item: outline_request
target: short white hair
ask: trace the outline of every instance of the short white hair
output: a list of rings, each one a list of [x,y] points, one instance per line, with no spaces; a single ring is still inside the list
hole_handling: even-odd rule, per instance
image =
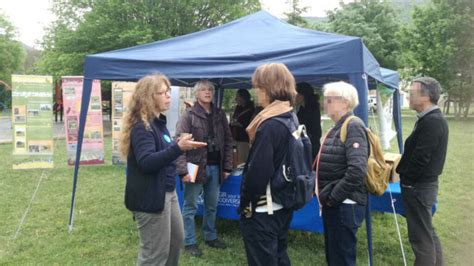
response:
[[[205,87],[209,88],[214,91],[215,89],[215,88],[214,84],[210,81],[206,79],[204,79],[199,81],[194,85],[193,89],[194,95],[197,96],[197,92],[203,88]]]
[[[358,93],[355,87],[352,85],[348,83],[341,81],[337,82],[334,82],[328,83],[323,86],[324,96],[328,96],[328,94],[334,95],[335,96],[339,96],[348,101],[349,105],[349,110],[351,111],[356,107],[359,105]]]

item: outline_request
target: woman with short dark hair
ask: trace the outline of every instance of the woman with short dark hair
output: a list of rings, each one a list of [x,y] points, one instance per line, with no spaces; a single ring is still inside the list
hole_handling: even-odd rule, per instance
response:
[[[305,82],[297,83],[297,89],[296,103],[299,107],[297,114],[298,119],[300,124],[305,125],[308,134],[311,141],[312,147],[312,155],[314,159],[318,152],[320,147],[321,129],[321,118],[320,105],[311,85]]]
[[[230,126],[233,138],[236,142],[237,156],[238,157],[233,159],[239,164],[243,163],[247,158],[249,150],[249,139],[246,131],[245,130],[250,123],[251,120],[255,111],[254,104],[251,100],[251,95],[247,89],[239,89],[236,94],[235,98],[236,104],[237,104],[235,108],[231,119]]]

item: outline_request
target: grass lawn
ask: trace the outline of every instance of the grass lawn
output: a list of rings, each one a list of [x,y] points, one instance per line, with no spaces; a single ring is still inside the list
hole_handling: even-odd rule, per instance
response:
[[[11,144],[0,145],[0,264],[98,264],[131,265],[135,263],[138,246],[138,236],[135,224],[123,203],[124,183],[124,167],[110,165],[110,138],[106,138],[107,158],[108,165],[95,167],[81,167],[79,174],[74,229],[72,233],[68,233],[67,227],[71,196],[73,169],[67,166],[65,160],[65,143],[63,139],[55,142],[55,168],[47,170],[11,170]],[[438,209],[434,222],[443,245],[447,265],[472,265],[474,258],[471,252],[474,248],[473,213],[474,209],[473,196],[474,181],[468,176],[474,172],[473,156],[474,146],[474,120],[458,121],[449,119],[450,137],[447,160],[441,180]],[[221,221],[217,223],[220,238],[230,245],[228,249],[221,251],[212,250],[201,244],[205,254],[203,258],[192,258],[184,254],[181,259],[181,265],[246,265],[245,253],[237,221]],[[374,265],[403,265],[393,215],[389,214],[373,213]],[[325,265],[323,235],[291,230],[289,238],[289,255],[294,265]],[[367,265],[365,226],[359,231],[358,264]],[[406,224],[403,217],[398,216],[409,265],[413,264],[413,256],[407,240]],[[404,138],[410,133],[415,120],[414,116],[403,118]],[[17,235],[20,222],[37,187],[36,195]],[[326,120],[325,127],[329,126],[330,122]],[[201,222],[198,217],[198,229]],[[199,232],[198,237],[202,240]]]

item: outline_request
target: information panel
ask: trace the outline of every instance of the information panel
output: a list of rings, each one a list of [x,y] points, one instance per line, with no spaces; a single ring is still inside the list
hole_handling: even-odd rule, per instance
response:
[[[122,122],[125,115],[128,111],[128,104],[130,100],[135,89],[136,83],[134,82],[113,82],[112,85],[112,164],[125,164],[120,154],[120,150],[119,146],[120,134],[122,127]]]
[[[52,94],[53,88],[51,76],[19,75],[12,75],[12,118],[13,140],[13,169],[53,168],[53,140],[52,107]]]
[[[104,151],[103,128],[100,80],[93,80],[91,95],[85,128],[81,154],[80,165],[93,165],[104,164]],[[64,124],[66,136],[67,154],[67,163],[71,166],[75,164],[79,124],[79,120],[82,98],[83,80],[83,76],[68,76],[62,78],[64,117]]]

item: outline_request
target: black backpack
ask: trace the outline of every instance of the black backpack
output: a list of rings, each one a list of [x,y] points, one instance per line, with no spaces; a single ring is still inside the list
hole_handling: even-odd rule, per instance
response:
[[[288,119],[287,118],[273,117],[273,119],[283,124],[289,131],[291,136],[288,143],[288,151],[283,159],[281,167],[283,171],[276,171],[270,182],[271,195],[274,201],[280,204],[286,209],[297,210],[305,206],[313,197],[315,186],[315,173],[312,169],[312,146],[304,125],[299,125],[296,115],[292,112],[292,118]]]

